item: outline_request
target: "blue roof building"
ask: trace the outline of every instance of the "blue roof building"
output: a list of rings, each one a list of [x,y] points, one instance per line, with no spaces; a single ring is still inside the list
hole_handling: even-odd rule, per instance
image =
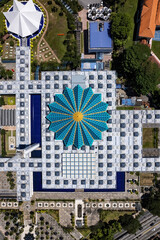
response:
[[[88,49],[89,53],[101,52],[101,53],[105,52],[108,53],[112,52],[112,40],[110,34],[110,23],[108,22],[90,22],[89,26],[88,39]]]
[[[55,94],[55,102],[48,105],[51,111],[47,117],[47,118],[51,123],[49,129],[55,133],[55,139],[59,140],[63,140],[66,146],[74,145],[78,149],[85,145],[92,146],[94,140],[101,140],[102,136],[101,132],[108,129],[106,122],[110,117],[106,111],[108,104],[104,102],[101,102],[101,94],[94,94],[90,87],[84,90],[83,90],[79,84],[73,90],[65,87],[64,94]]]

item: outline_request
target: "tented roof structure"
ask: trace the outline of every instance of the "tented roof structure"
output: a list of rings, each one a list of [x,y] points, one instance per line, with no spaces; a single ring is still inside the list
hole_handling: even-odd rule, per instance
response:
[[[40,25],[42,14],[42,12],[38,11],[34,5],[34,4],[32,0],[30,0],[25,4],[22,3],[16,0],[14,0],[13,5],[13,9],[12,11],[4,12],[4,14],[6,18],[9,23],[8,30],[9,31],[22,37],[26,37],[30,35],[31,35],[37,31],[38,31]]]
[[[55,133],[55,140],[63,140],[66,146],[73,145],[78,149],[84,145],[92,146],[94,140],[100,140],[102,136],[101,132],[106,131],[108,128],[106,123],[110,116],[106,111],[108,104],[101,101],[101,94],[94,94],[91,88],[88,88],[83,90],[79,84],[73,89],[65,88],[63,94],[55,94],[55,102],[48,105],[51,111],[46,118],[51,122],[49,129]]]

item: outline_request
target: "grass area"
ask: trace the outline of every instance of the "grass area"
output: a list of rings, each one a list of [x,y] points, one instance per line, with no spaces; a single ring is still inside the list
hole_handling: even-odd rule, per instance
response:
[[[0,32],[4,32],[4,27],[3,20],[3,16],[4,16],[2,12],[0,12]]]
[[[16,96],[5,95],[4,98],[5,105],[15,105],[15,100],[16,102],[15,97]]]
[[[135,25],[134,18],[137,10],[138,4],[138,0],[126,0],[125,4],[123,5],[125,6],[120,6],[119,8],[119,12],[124,13],[126,13],[128,16],[129,14],[129,16],[131,20],[131,28],[129,36],[126,43],[125,47],[128,47],[132,45],[133,41],[134,31]]]
[[[3,21],[4,17],[3,12],[7,11],[8,7],[11,5],[13,5],[13,1],[12,0],[10,1],[2,7],[0,9],[0,32],[4,32],[4,25]]]
[[[143,128],[143,148],[157,148],[158,146],[158,129],[156,128]]]
[[[32,48],[34,56],[37,54],[37,46],[39,41],[41,37],[41,36],[33,40],[33,50]]]
[[[84,32],[82,32],[81,35],[81,53],[84,53]]]
[[[140,173],[140,186],[152,186],[153,184],[154,175],[151,173]]]
[[[57,5],[52,1],[52,4],[50,5],[49,6],[46,2],[46,0],[42,0],[41,3],[44,4],[46,9],[47,9],[49,16],[49,23],[47,31],[45,35],[45,39],[58,57],[60,59],[62,59],[66,51],[66,47],[63,43],[66,37],[66,35],[68,31],[67,20],[65,14],[62,15],[64,16],[59,16],[59,14],[61,11],[60,7]],[[54,7],[55,7],[59,10],[57,12],[53,12],[50,10]],[[57,34],[64,34],[64,36],[57,36]]]
[[[118,220],[120,216],[122,216],[126,214],[130,214],[130,215],[134,213],[134,211],[113,211],[101,210],[100,213],[100,219],[104,222],[108,222],[112,220]]]
[[[154,41],[153,39],[152,44],[152,50],[159,59],[160,59],[160,41]]]
[[[127,107],[123,106],[119,106],[121,107],[117,107],[117,110],[132,110],[136,109],[137,110],[141,110],[141,107],[139,106],[125,106]]]
[[[84,238],[86,238],[90,235],[91,231],[90,228],[78,228],[78,231],[82,234]]]
[[[11,131],[5,131],[5,147],[8,158],[10,156],[14,156],[16,152],[16,149],[12,150],[9,150],[9,138],[11,135]],[[13,131],[12,136],[16,137],[16,132],[17,131],[13,130],[12,133]]]
[[[47,213],[50,214],[59,224],[59,210],[48,210]]]

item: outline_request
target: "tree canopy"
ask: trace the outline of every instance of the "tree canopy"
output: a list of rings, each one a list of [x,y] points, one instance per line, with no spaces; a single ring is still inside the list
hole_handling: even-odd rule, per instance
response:
[[[92,232],[90,236],[90,239],[93,240],[109,240],[113,239],[113,235],[117,232],[122,230],[121,226],[119,222],[115,220],[113,220],[108,223],[104,222],[99,222],[99,224],[95,226],[94,226],[91,228]]]
[[[105,0],[103,1],[106,6],[107,4],[107,6],[112,8],[113,11],[117,11],[119,7],[125,4],[126,0]]]
[[[7,69],[7,70],[3,67],[4,66],[0,64],[0,79],[4,78],[5,80],[8,79],[12,79],[13,75],[13,72],[12,71]]]
[[[122,58],[120,63],[122,67],[122,70],[126,78],[128,77],[130,78],[134,73],[134,77],[136,76],[138,71],[142,68],[142,66],[148,59],[150,55],[150,51],[151,52],[148,46],[143,44],[137,44],[135,45],[134,45],[125,50],[124,51],[122,54],[121,58]]]
[[[142,206],[142,207],[147,209],[154,215],[156,215],[160,217],[160,181],[156,181],[155,188],[156,186],[156,191],[153,191],[148,194],[143,195],[142,202],[141,200]]]
[[[119,74],[119,75],[124,77],[127,81],[128,86],[132,87],[135,92],[139,95],[141,94],[146,95],[155,91],[158,83],[159,83],[160,79],[160,68],[154,63],[149,60],[150,52],[150,51],[149,47],[143,44],[136,44],[123,51],[119,56],[114,58],[113,64],[113,68],[115,68]]]
[[[151,104],[152,106],[157,109],[160,109],[160,89],[156,89],[151,96],[151,100],[150,98]]]
[[[115,48],[123,47],[129,35],[129,34],[131,27],[131,22],[130,18],[127,14],[121,13],[114,13],[113,15],[112,13],[111,24],[111,36],[113,40]]]
[[[119,221],[123,229],[127,230],[128,233],[132,234],[136,233],[136,232],[141,226],[141,225],[137,218],[133,218],[133,217],[134,216],[130,215],[125,214],[125,215],[119,217]]]

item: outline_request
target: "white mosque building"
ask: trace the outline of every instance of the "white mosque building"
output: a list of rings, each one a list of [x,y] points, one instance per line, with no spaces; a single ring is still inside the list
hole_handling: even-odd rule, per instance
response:
[[[19,36],[24,38],[25,37],[29,36],[38,31],[43,13],[42,12],[37,10],[35,5],[32,0],[30,0],[27,2],[20,2],[16,0],[14,0],[13,3],[13,7],[12,7],[6,12],[4,12],[4,15],[7,21],[7,27],[8,31]]]
[[[18,153],[14,158],[0,158],[0,171],[13,171],[17,172],[17,200],[29,201],[33,194],[34,186],[39,179],[34,179],[34,173],[40,173],[42,177],[41,187],[48,190],[52,189],[59,191],[74,191],[81,188],[85,191],[106,191],[110,189],[117,191],[117,185],[123,181],[119,178],[117,182],[117,172],[123,173],[128,171],[153,172],[160,172],[160,160],[159,151],[157,156],[144,157],[143,152],[143,128],[152,127],[160,128],[160,110],[116,110],[116,75],[115,71],[66,71],[42,72],[41,76],[41,80],[31,80],[30,75],[30,47],[19,46],[16,50],[16,80],[8,81],[0,81],[0,94],[15,94],[16,98],[16,114],[15,118],[16,134],[16,146]],[[41,17],[41,13],[37,13],[31,0],[25,5],[14,0],[13,12],[4,13],[7,20],[10,24],[8,30],[21,36],[25,37],[37,30],[39,21]],[[0,128],[3,128],[8,121],[4,121],[0,115]],[[31,151],[35,152],[36,147],[42,153],[38,156],[34,157]],[[21,151],[17,149],[25,149]]]

